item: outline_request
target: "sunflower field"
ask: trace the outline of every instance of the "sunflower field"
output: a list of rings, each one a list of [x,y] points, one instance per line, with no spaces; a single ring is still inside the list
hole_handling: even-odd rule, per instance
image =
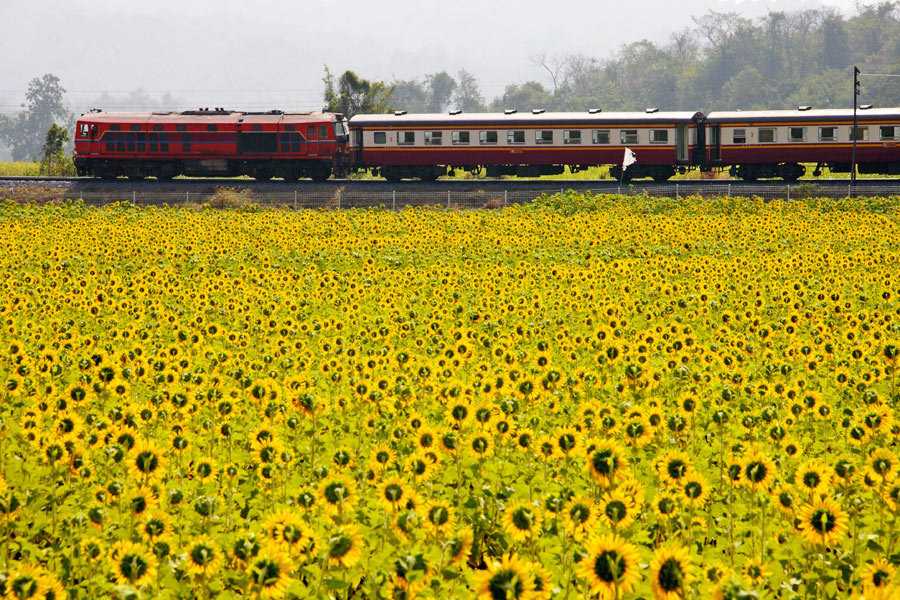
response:
[[[760,200],[622,198],[568,193],[497,211],[436,209],[311,211],[0,204],[0,378],[0,596],[13,599],[110,598],[559,599],[898,599],[900,551],[900,420],[900,200],[895,198],[764,203]]]

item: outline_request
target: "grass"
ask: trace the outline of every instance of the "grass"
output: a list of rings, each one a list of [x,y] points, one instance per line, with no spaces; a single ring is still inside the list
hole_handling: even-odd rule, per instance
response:
[[[15,161],[13,162],[0,162],[0,176],[36,176],[40,175],[40,162],[33,162]]]

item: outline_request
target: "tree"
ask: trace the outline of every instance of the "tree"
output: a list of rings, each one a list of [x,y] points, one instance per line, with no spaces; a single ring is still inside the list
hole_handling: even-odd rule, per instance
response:
[[[822,43],[822,64],[827,69],[845,69],[850,63],[850,50],[848,33],[843,18],[835,12],[824,19],[821,29]]]
[[[528,110],[546,107],[552,100],[550,93],[539,82],[531,81],[520,85],[508,85],[505,90],[503,96],[494,100],[493,105],[494,109],[500,111],[512,108],[520,110]]]
[[[422,84],[416,80],[396,80],[391,85],[390,108],[394,110],[404,110],[413,113],[425,112],[427,108],[427,92]]]
[[[426,87],[428,95],[427,109],[432,113],[442,112],[446,110],[457,86],[457,81],[445,71],[432,74],[426,76]]]
[[[349,118],[357,114],[366,113],[382,113],[387,112],[390,102],[391,88],[383,82],[365,80],[349,69],[343,73],[335,84],[334,77],[326,65],[324,78],[326,111],[342,113]]]
[[[69,140],[69,135],[67,129],[54,123],[49,128],[46,135],[40,169],[41,174],[48,175],[69,175],[74,173],[74,166],[70,158],[65,155],[65,147]]]
[[[26,94],[26,102],[23,106],[24,110],[13,117],[4,119],[0,126],[0,138],[10,148],[13,160],[40,160],[42,156],[42,148],[45,132],[55,123],[61,122],[67,123],[71,118],[64,104],[65,89],[61,85],[60,79],[52,74],[46,74],[39,78],[31,79]]]
[[[474,75],[465,70],[460,70],[457,75],[457,86],[453,94],[453,103],[456,108],[467,113],[478,112],[483,112],[485,109],[485,102],[479,88],[478,82]]]

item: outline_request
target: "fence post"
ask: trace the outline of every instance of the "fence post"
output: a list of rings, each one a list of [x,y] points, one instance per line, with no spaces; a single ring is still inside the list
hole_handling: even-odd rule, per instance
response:
[[[392,190],[392,210],[396,210],[396,190]]]
[[[730,200],[731,190],[731,183],[728,183],[727,186],[727,198],[729,198]]]
[[[852,184],[848,184],[848,193],[847,197],[850,198],[852,194]]]
[[[508,206],[508,190],[504,190],[504,206]]]
[[[295,188],[294,193],[294,210],[297,210],[298,206],[298,192]]]
[[[337,205],[338,209],[342,209],[342,189],[338,187],[337,194]]]
[[[451,193],[449,189],[447,192],[447,199],[446,208],[449,209],[450,207],[450,201]]]
[[[791,199],[791,186],[789,183],[787,186],[787,201],[790,201]]]
[[[185,202],[186,204],[189,203],[189,191],[186,191],[185,194]]]
[[[680,200],[680,189],[679,184],[677,181],[675,185],[676,191],[676,200]]]
[[[136,204],[136,192],[134,189],[132,192],[132,203],[135,204]]]

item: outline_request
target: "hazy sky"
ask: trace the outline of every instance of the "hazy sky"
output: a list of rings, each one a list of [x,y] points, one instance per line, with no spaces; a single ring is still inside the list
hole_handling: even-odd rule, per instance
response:
[[[691,24],[691,18],[710,9],[759,16],[771,8],[791,10],[826,5],[848,13],[854,10],[853,0],[744,1],[680,0],[599,1],[595,0],[344,0],[151,0],[0,0],[0,23],[6,24],[0,43],[0,112],[14,111],[30,78],[48,71],[61,77],[73,105],[93,99],[105,91],[116,94],[142,88],[153,94],[165,92],[200,105],[251,108],[317,108],[321,106],[323,64],[338,72],[350,68],[371,79],[417,78],[428,72],[468,70],[477,75],[486,98],[499,95],[506,83],[546,79],[530,58],[538,54],[561,55],[579,53],[604,58],[624,43],[644,38],[661,40]]]

